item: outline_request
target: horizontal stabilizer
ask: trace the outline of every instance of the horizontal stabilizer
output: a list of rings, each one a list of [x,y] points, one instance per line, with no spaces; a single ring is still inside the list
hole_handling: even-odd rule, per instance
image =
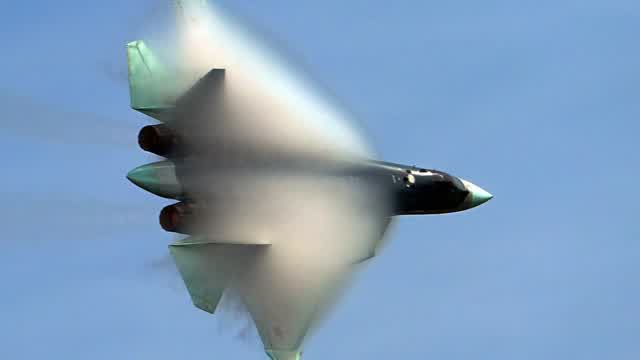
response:
[[[161,121],[165,120],[163,116],[173,108],[175,100],[183,91],[177,82],[177,77],[169,71],[154,52],[142,41],[138,40],[127,44],[128,64],[128,75],[130,91],[130,100],[132,108],[154,118]]]
[[[270,350],[266,350],[267,355],[273,360],[301,360],[301,352],[297,351],[290,351]]]
[[[224,291],[231,280],[238,274],[238,270],[244,268],[251,255],[255,254],[257,245],[269,245],[264,243],[255,243],[211,240],[204,237],[192,237],[180,240],[168,246],[193,302],[197,308],[210,313],[214,313]]]

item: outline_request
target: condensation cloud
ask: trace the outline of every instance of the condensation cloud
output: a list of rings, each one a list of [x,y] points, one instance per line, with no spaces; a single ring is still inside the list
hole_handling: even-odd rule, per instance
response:
[[[161,53],[174,55],[164,62],[175,65],[176,81],[170,84],[178,97],[176,109],[167,123],[178,135],[187,150],[184,158],[172,159],[188,200],[198,204],[199,217],[194,226],[196,234],[216,241],[229,256],[219,257],[214,276],[237,296],[250,313],[266,349],[298,352],[306,333],[323,315],[340,293],[356,263],[373,255],[388,222],[388,193],[358,164],[373,156],[370,148],[353,125],[352,119],[319,92],[267,47],[255,41],[244,27],[217,7],[207,7],[197,0],[178,5],[177,33],[165,41]],[[210,79],[185,94],[195,83],[212,69],[224,69],[224,81],[218,83]],[[269,244],[264,246],[242,244]]]

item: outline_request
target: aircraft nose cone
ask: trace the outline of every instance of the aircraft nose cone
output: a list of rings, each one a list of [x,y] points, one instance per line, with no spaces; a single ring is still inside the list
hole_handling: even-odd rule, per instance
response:
[[[485,190],[477,186],[475,186],[475,187],[471,193],[472,195],[472,205],[473,207],[478,206],[492,199],[493,195]]]
[[[470,208],[475,207],[480,205],[492,199],[493,195],[487,191],[476,185],[468,181],[462,180],[470,194],[471,199],[470,202]]]
[[[127,174],[127,178],[133,183],[141,188],[154,194],[162,197],[175,199],[181,196],[182,192],[182,188],[176,176],[175,169],[175,165],[168,160],[159,162],[143,165],[132,170]]]

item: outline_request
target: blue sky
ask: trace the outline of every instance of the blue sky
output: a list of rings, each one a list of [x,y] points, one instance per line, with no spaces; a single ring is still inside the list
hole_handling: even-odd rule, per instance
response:
[[[358,275],[358,280],[323,326],[307,341],[306,359],[637,359],[640,355],[640,242],[638,181],[640,162],[638,143],[640,111],[640,2],[619,0],[549,1],[349,1],[316,2],[227,0],[221,2],[265,30],[357,115],[383,159],[443,169],[492,191],[496,198],[484,206],[454,215],[404,218],[397,222],[385,252]],[[0,279],[4,286],[0,303],[0,359],[178,359],[205,358],[264,359],[257,336],[237,336],[243,325],[234,325],[233,314],[214,318],[192,307],[179,279],[161,261],[172,238],[158,228],[156,214],[165,203],[126,183],[124,173],[150,159],[135,147],[135,136],[146,119],[128,109],[128,92],[123,77],[126,41],[133,40],[158,17],[166,17],[165,2],[111,0],[107,2],[63,1],[12,2],[3,7],[0,24],[2,45],[0,98],[3,108],[1,139],[4,236],[0,258]]]

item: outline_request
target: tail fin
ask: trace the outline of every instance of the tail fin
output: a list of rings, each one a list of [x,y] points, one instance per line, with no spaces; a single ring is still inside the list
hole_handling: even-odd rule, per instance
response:
[[[128,73],[130,92],[130,100],[132,108],[158,120],[163,121],[163,115],[172,108],[178,94],[176,89],[171,87],[176,85],[175,80],[175,75],[170,73],[168,69],[161,62],[157,56],[146,45],[143,41],[138,40],[127,44],[128,62]]]

